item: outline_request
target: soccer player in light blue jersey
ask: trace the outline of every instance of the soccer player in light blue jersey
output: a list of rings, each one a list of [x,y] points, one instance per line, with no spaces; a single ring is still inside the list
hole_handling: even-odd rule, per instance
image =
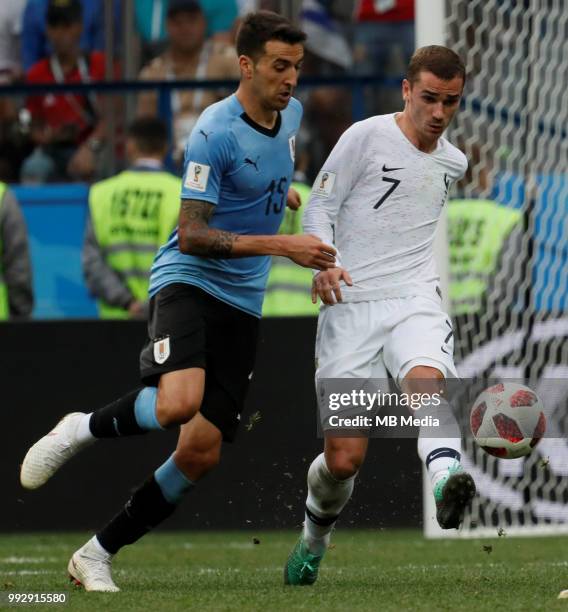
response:
[[[247,15],[236,39],[242,78],[237,93],[208,108],[196,123],[187,145],[178,228],[157,254],[151,273],[148,341],[141,354],[141,377],[145,386],[90,414],[71,413],[29,450],[22,465],[21,480],[24,487],[34,489],[45,483],[72,455],[99,438],[113,438],[181,426],[176,452],[133,493],[123,509],[102,529],[72,556],[68,568],[72,580],[91,591],[118,591],[110,573],[112,558],[124,544],[131,544],[171,515],[185,494],[220,461],[221,442],[234,440],[255,359],[257,331],[271,255],[285,256],[302,266],[324,270],[334,266],[335,250],[314,236],[277,235],[288,197],[291,207],[298,205],[297,194],[288,195],[294,166],[295,140],[302,114],[301,104],[292,97],[303,57],[304,34],[278,14],[263,11]]]

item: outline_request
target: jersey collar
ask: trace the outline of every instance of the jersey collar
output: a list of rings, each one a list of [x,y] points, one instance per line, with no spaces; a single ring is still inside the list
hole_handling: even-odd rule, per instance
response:
[[[249,116],[244,111],[240,116],[247,124],[260,133],[273,138],[277,136],[279,132],[281,126],[282,120],[280,111],[277,111],[277,117],[274,127],[269,129],[257,123]]]

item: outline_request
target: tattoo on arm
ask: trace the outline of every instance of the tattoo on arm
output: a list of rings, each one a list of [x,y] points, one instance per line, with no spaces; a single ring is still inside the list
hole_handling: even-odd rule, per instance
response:
[[[191,200],[182,200],[179,218],[179,239],[182,252],[214,258],[228,258],[232,256],[233,245],[239,238],[238,234],[208,227],[208,223],[215,206],[205,201]]]

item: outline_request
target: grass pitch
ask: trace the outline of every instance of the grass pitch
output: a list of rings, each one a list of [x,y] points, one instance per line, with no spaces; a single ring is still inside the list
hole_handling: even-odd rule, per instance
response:
[[[359,531],[339,529],[324,561],[318,582],[312,587],[283,587],[283,564],[298,534],[294,532],[186,532],[154,534],[120,552],[114,563],[114,579],[123,591],[115,594],[88,593],[74,587],[67,581],[66,568],[69,557],[87,538],[87,534],[0,535],[0,590],[14,592],[68,592],[68,605],[50,606],[64,610],[144,610],[287,611],[425,611],[505,611],[568,610],[568,600],[556,600],[558,592],[568,587],[568,538],[562,537],[533,539],[500,537],[493,540],[449,541],[425,541],[418,531]],[[0,608],[5,609],[5,593],[1,593]]]

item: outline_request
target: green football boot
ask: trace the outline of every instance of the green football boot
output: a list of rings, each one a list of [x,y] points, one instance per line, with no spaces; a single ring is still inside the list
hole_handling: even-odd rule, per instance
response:
[[[303,535],[301,535],[289,556],[286,564],[284,568],[284,583],[288,585],[313,585],[317,579],[319,568],[323,555],[315,555],[309,552],[303,540]]]
[[[437,510],[436,518],[441,528],[446,529],[458,528],[463,520],[465,510],[467,506],[473,498],[476,492],[476,486],[470,474],[464,472],[460,464],[456,462],[448,471],[448,474],[439,480],[434,487],[434,494]]]

